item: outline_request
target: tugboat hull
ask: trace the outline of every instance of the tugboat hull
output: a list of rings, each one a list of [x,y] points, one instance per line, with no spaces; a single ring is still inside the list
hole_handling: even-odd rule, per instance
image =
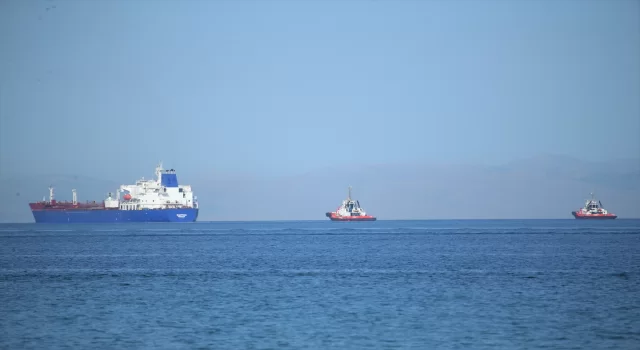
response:
[[[572,215],[573,215],[575,219],[584,219],[597,220],[612,219],[616,219],[618,215],[610,214],[587,214],[587,215],[579,213],[573,210]]]
[[[339,216],[334,213],[330,212],[327,212],[326,215],[332,221],[355,221],[353,222],[360,221],[375,221],[378,219],[375,217],[367,215],[363,216]]]

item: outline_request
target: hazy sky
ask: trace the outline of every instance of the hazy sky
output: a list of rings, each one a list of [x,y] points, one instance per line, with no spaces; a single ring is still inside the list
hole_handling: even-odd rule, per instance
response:
[[[591,160],[640,156],[640,6],[638,1],[604,0],[402,1],[140,1],[0,1],[0,171],[4,173],[74,173],[113,178],[122,183],[144,174],[151,175],[156,161],[161,160],[185,173],[215,169],[252,173],[291,174],[334,165],[360,163],[498,162],[545,153],[560,153]]]

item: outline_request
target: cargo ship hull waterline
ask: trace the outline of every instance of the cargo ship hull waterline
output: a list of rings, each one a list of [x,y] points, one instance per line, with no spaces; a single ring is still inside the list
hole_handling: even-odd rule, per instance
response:
[[[197,198],[193,193],[190,185],[179,185],[175,169],[164,170],[161,162],[156,168],[156,179],[146,180],[142,178],[132,185],[122,185],[116,192],[115,196],[109,193],[106,199],[100,202],[95,201],[83,203],[78,202],[76,190],[72,190],[73,201],[56,201],[54,197],[54,187],[49,187],[49,199],[29,204],[31,210],[36,223],[108,223],[131,222],[196,222],[199,210]]]

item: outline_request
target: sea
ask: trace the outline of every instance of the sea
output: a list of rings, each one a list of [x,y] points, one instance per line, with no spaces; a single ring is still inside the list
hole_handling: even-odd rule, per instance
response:
[[[0,348],[5,349],[640,349],[640,220],[585,221],[569,219],[565,220],[502,220],[334,222],[328,221],[255,222],[201,222],[189,224],[4,224],[0,225]]]

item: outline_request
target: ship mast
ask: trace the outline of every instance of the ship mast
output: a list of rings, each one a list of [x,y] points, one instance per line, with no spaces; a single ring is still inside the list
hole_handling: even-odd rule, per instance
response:
[[[161,160],[156,168],[156,171],[157,181],[159,185],[161,182],[161,176],[163,168],[162,162]]]
[[[54,197],[54,188],[51,186],[49,186],[49,202],[52,203],[53,203]]]
[[[72,189],[72,203],[73,205],[77,205],[77,196],[76,189]]]
[[[351,191],[352,187],[350,186],[349,185],[348,192],[348,200],[351,200]]]

